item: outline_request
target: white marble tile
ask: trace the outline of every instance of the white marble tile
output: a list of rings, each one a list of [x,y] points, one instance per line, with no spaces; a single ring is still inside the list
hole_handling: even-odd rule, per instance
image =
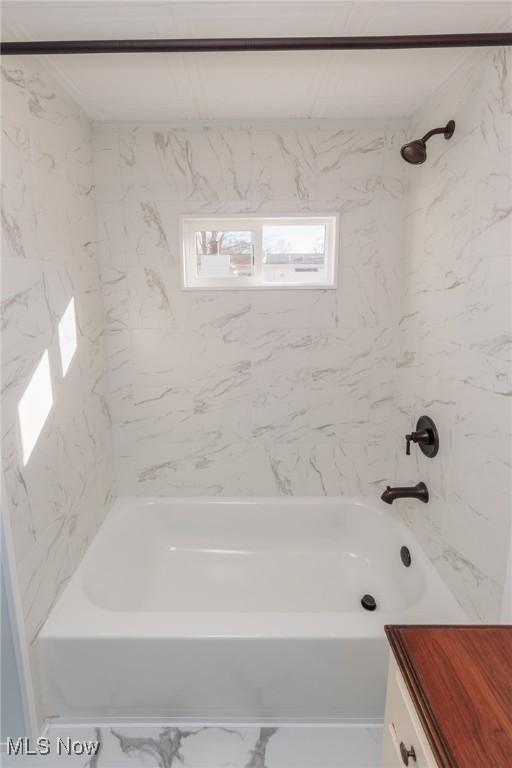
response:
[[[176,726],[132,725],[121,724],[117,726],[87,727],[51,725],[47,733],[51,751],[50,755],[37,758],[39,765],[58,765],[85,768],[124,768],[128,765],[138,768],[176,768],[181,765],[190,768],[377,768],[380,764],[381,726],[243,726],[237,725],[209,726],[197,724]],[[67,755],[66,747],[71,742],[83,742],[91,752],[96,752],[91,756]],[[29,766],[35,758],[17,758],[6,758],[6,766]],[[86,746],[77,746],[78,752]]]
[[[510,50],[477,51],[407,124],[343,123],[336,130],[312,125],[244,126],[97,125],[93,133],[75,106],[35,65],[11,59],[3,70],[4,121],[3,420],[4,467],[29,636],[32,640],[61,588],[69,578],[108,508],[114,462],[117,493],[132,495],[376,495],[384,484],[427,481],[433,501],[421,510],[406,502],[396,505],[471,618],[496,620],[501,595],[509,527],[511,307]],[[340,217],[339,287],[334,291],[183,292],[180,286],[179,216],[216,213],[338,213]],[[28,467],[22,467],[15,407],[42,353],[48,347],[56,401]],[[398,155],[401,142],[452,116],[457,120],[456,134],[448,144],[435,138],[426,165],[408,169]],[[276,734],[218,735],[235,766],[246,748],[246,765],[258,765],[260,749],[292,766],[279,747],[284,730]],[[417,455],[405,459],[403,437],[423,411],[433,415],[441,431],[441,451],[435,463]],[[65,379],[61,375],[55,327],[72,294],[77,305],[78,353]],[[182,739],[193,761],[208,760],[208,729]],[[300,730],[295,739],[306,765],[314,765],[313,737]],[[165,765],[157,733],[152,749],[142,752],[147,765]],[[367,755],[356,734],[354,730],[346,755]],[[109,734],[103,754],[116,754],[120,739]],[[332,745],[348,734],[331,731]]]
[[[380,727],[346,726],[347,727],[297,728],[290,727],[279,729],[270,739],[266,752],[266,765],[270,768],[346,768],[370,768],[380,765],[380,749],[382,729]]]
[[[96,123],[92,136],[93,144],[95,192],[96,199],[101,198],[104,205],[119,203],[123,198],[123,188],[121,172],[120,139],[118,129],[116,125]]]
[[[509,537],[511,494],[510,480],[511,452],[511,379],[510,360],[512,317],[510,294],[512,283],[512,194],[509,172],[512,154],[510,124],[510,52],[507,48],[475,53],[412,118],[410,135],[421,134],[424,127],[451,117],[457,122],[454,137],[447,143],[433,146],[427,163],[419,169],[411,168],[399,328],[397,364],[397,422],[408,432],[422,412],[428,412],[437,422],[441,441],[440,455],[432,462],[419,454],[408,459],[399,451],[396,470],[400,483],[423,479],[431,491],[431,503],[421,511],[404,503],[403,512],[439,571],[472,619],[491,621],[499,619]]]
[[[268,493],[373,493],[376,480],[389,476],[393,456],[375,445],[393,408],[388,391],[393,372],[393,357],[380,351],[379,334],[393,332],[399,294],[398,268],[405,170],[396,153],[404,127],[366,124],[333,130],[313,127],[198,126],[192,128],[136,125],[99,129],[96,141],[111,168],[121,167],[122,191],[114,192],[108,177],[97,196],[107,329],[120,332],[132,355],[113,352],[115,369],[110,372],[116,446],[117,488],[119,493]],[[299,212],[340,212],[340,282],[336,291],[182,291],[180,287],[179,216],[188,213]],[[357,462],[348,445],[355,435],[359,446]],[[321,430],[333,423],[332,435]],[[342,342],[338,343],[340,328],[346,331]],[[323,347],[323,360],[318,360],[318,346]],[[118,147],[119,163],[112,157]]]
[[[88,120],[43,70],[27,59],[11,59],[3,69],[3,107],[6,114],[2,158],[5,169],[2,203],[6,245],[2,267],[2,444],[3,468],[28,640],[31,644],[63,586],[71,576],[109,506],[112,483],[112,449],[103,334],[104,323],[97,248],[91,129]],[[27,464],[23,464],[17,406],[44,351],[48,349],[54,403]],[[75,297],[77,349],[65,376],[62,372],[57,328],[71,297]]]

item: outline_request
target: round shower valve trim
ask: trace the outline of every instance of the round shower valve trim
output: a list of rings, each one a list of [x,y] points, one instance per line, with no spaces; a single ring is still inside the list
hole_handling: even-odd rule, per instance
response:
[[[439,435],[435,423],[430,417],[423,415],[418,420],[416,426],[416,430],[410,434],[406,434],[406,455],[410,455],[410,448],[411,442],[416,443],[425,456],[432,458],[437,455],[439,448]]]

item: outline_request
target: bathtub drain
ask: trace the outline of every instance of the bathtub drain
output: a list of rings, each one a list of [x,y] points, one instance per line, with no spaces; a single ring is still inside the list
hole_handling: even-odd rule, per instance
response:
[[[376,600],[373,596],[369,594],[365,594],[361,600],[361,604],[365,610],[372,611],[376,610],[377,606]]]

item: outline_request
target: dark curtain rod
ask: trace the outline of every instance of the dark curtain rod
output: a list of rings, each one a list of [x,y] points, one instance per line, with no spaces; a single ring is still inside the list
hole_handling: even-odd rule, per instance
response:
[[[487,46],[512,46],[512,33],[508,32],[492,33],[427,35],[352,37],[315,37],[182,39],[106,40],[48,41],[6,42],[0,43],[0,53],[4,55],[73,54],[173,52],[177,53],[200,52],[337,50],[405,49],[416,48],[474,47]]]

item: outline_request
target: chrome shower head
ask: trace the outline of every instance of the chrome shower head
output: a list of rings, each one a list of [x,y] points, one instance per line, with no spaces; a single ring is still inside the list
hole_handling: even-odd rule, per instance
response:
[[[402,146],[400,151],[403,159],[410,164],[422,164],[427,158],[426,142],[434,135],[439,134],[443,134],[446,139],[450,139],[454,133],[455,127],[455,122],[451,119],[444,127],[431,130],[421,139],[414,140]]]

